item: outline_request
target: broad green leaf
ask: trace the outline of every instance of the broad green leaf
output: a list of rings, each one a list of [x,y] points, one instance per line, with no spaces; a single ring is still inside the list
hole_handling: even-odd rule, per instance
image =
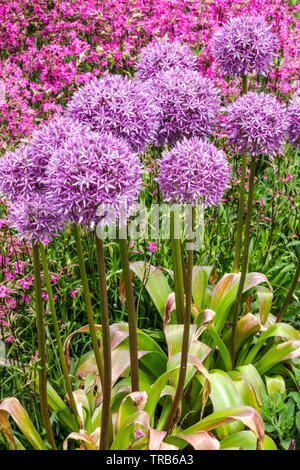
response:
[[[245,361],[246,364],[253,363],[255,358],[257,354],[260,350],[265,342],[272,337],[276,337],[287,338],[293,340],[300,340],[300,333],[292,326],[285,323],[275,323],[268,327],[268,328],[258,339],[256,343],[251,350],[248,355]]]
[[[173,435],[164,440],[169,443],[177,446],[180,450],[184,449],[187,445],[191,445],[195,450],[220,450],[220,444],[217,439],[206,432],[200,431],[195,433],[189,434],[176,434],[174,437]]]
[[[148,398],[146,392],[132,392],[124,398],[122,402],[119,410],[117,416],[115,427],[115,432],[118,433],[123,426],[133,414],[144,409],[146,403]]]
[[[134,442],[137,431],[142,430],[147,437],[150,428],[149,417],[145,411],[141,410],[131,415],[120,430],[116,435],[111,447],[110,450],[125,450],[129,449]]]
[[[220,412],[229,408],[237,406],[242,405],[242,401],[238,393],[238,391],[229,375],[223,371],[220,370],[216,371],[210,371],[210,382],[211,390],[209,395],[213,405],[214,412]],[[231,424],[221,427],[216,430],[217,436],[221,439],[235,432],[242,430],[244,426],[241,422],[236,422]]]
[[[261,286],[257,286],[256,289],[258,295],[259,303],[259,311],[260,321],[264,326],[267,320],[271,309],[273,297],[273,292],[265,287]]]
[[[226,409],[219,412],[213,413],[194,425],[184,430],[181,434],[182,435],[195,433],[201,431],[211,431],[234,421],[239,421],[249,428],[258,438],[259,444],[259,448],[263,448],[264,438],[264,423],[259,413],[253,408],[246,406],[240,406]]]
[[[240,447],[244,450],[257,450],[257,438],[255,434],[251,431],[245,430],[231,435],[221,441],[220,445],[220,449],[223,450],[230,448],[240,448]],[[262,450],[277,450],[276,444],[274,442],[269,436],[265,435],[264,442]]]
[[[255,365],[259,373],[263,375],[267,372],[274,366],[280,362],[282,362],[300,356],[300,341],[290,341],[278,344],[274,346],[268,351],[263,356]]]
[[[131,271],[135,273],[139,278],[144,285],[155,305],[159,313],[163,318],[166,303],[169,295],[172,291],[168,283],[166,278],[159,268],[154,267],[149,264],[142,261],[136,261],[138,262],[131,263],[130,266]]]
[[[4,400],[0,403],[0,411],[4,411],[8,413],[13,419],[23,434],[31,444],[35,450],[48,450],[41,438],[25,410],[17,399],[13,397],[11,397]]]
[[[236,353],[248,338],[254,335],[259,331],[260,327],[259,321],[255,316],[249,313],[240,318],[237,324],[236,329],[236,339],[237,337],[236,346]],[[231,347],[232,335],[232,327],[225,333],[223,338],[224,342],[227,346],[227,347]]]
[[[268,395],[271,399],[278,393],[282,395],[285,391],[286,389],[285,382],[282,376],[278,375],[275,376],[271,377],[269,377],[265,376],[266,383]]]
[[[213,341],[214,349],[217,345],[219,353],[221,357],[226,371],[231,370],[232,370],[232,363],[230,355],[228,350],[224,343],[220,337],[216,332],[214,328],[210,325],[208,326],[207,326],[206,330],[212,339]]]
[[[237,368],[237,369],[250,384],[251,384],[256,395],[256,398],[259,405],[261,407],[263,403],[263,398],[262,398],[266,391],[264,383],[261,377],[256,368],[252,364],[248,364],[248,365],[241,366]]]
[[[204,304],[207,286],[209,278],[214,267],[212,266],[196,266],[193,268],[192,285],[192,293],[194,301],[198,308],[200,312],[205,308],[205,304]]]
[[[3,435],[11,451],[12,450],[17,450],[17,446],[9,421],[7,414],[7,412],[3,410],[0,410],[0,438],[2,437],[1,435]]]

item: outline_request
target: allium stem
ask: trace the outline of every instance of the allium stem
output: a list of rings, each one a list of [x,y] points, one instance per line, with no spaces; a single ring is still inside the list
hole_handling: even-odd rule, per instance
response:
[[[122,264],[123,276],[125,287],[128,315],[129,336],[130,352],[131,376],[131,382],[132,392],[139,391],[139,383],[138,360],[137,334],[136,317],[135,306],[134,301],[133,290],[131,280],[128,256],[127,240],[120,238],[119,241],[121,262]]]
[[[177,387],[174,399],[168,416],[165,425],[164,430],[169,433],[172,431],[174,420],[176,416],[178,408],[184,389],[188,359],[189,345],[189,341],[191,318],[192,290],[192,279],[194,256],[194,250],[190,248],[187,252],[187,265],[186,288],[185,317],[184,315],[184,326],[182,342],[181,359],[180,369]],[[195,215],[193,209],[193,227],[194,225],[194,219]]]
[[[255,176],[255,156],[252,155],[251,160],[250,168],[249,189],[247,211],[245,233],[244,247],[244,251],[242,263],[241,272],[236,298],[234,308],[234,314],[232,330],[232,340],[231,351],[232,363],[234,366],[236,343],[236,329],[241,306],[241,302],[244,285],[247,271],[249,250],[250,240],[250,235],[251,221],[253,205],[254,182]]]
[[[74,234],[77,252],[80,272],[82,282],[85,301],[89,326],[93,349],[95,357],[101,384],[103,390],[104,377],[103,376],[103,366],[101,358],[99,345],[96,333],[94,317],[92,308],[90,291],[89,289],[86,271],[85,267],[84,258],[81,239],[80,228],[78,225],[73,224],[73,232]]]
[[[245,183],[246,167],[246,163],[247,159],[245,153],[242,156],[242,167],[240,187],[239,201],[238,212],[238,218],[236,232],[236,240],[235,255],[233,267],[233,272],[236,273],[239,271],[240,264],[241,250],[242,245],[243,225],[244,206],[245,198]]]
[[[53,296],[48,267],[47,257],[44,245],[40,242],[40,250],[43,268],[45,282],[47,290],[48,296],[49,307],[51,314],[59,355],[63,373],[66,388],[71,408],[76,420],[79,418],[77,409],[73,395],[71,383],[66,362],[64,354],[63,346],[59,328]]]
[[[51,446],[52,450],[56,450],[56,445],[50,420],[47,399],[47,383],[46,360],[46,348],[45,335],[44,318],[42,294],[40,258],[39,245],[32,243],[32,251],[34,274],[35,297],[36,311],[36,319],[38,338],[39,368],[39,390],[41,410],[43,422],[45,428],[48,441]]]
[[[96,254],[99,277],[99,285],[101,308],[102,339],[103,349],[104,380],[103,387],[103,399],[102,406],[101,425],[100,450],[106,450],[107,448],[111,413],[110,408],[111,397],[112,377],[111,350],[111,346],[109,322],[108,300],[106,278],[105,258],[103,242],[96,234]]]
[[[287,295],[283,304],[279,312],[279,314],[276,321],[277,323],[281,322],[286,312],[286,310],[291,300],[293,294],[296,288],[297,283],[300,275],[300,257],[299,255],[295,274],[292,282]]]
[[[246,164],[247,160],[246,158],[246,154],[242,154],[242,167],[239,198],[238,214],[238,218],[236,232],[236,240],[235,255],[233,267],[233,272],[235,273],[239,272],[242,241],[243,229],[243,216],[244,212],[245,190],[245,186]],[[242,86],[241,95],[247,94],[247,75],[242,75]]]
[[[185,312],[184,311],[184,278],[182,261],[181,240],[176,238],[175,237],[175,223],[177,223],[175,216],[174,211],[171,211],[170,218],[171,228],[170,233],[171,231],[172,256],[173,260],[174,284],[177,319],[178,323],[184,323]]]

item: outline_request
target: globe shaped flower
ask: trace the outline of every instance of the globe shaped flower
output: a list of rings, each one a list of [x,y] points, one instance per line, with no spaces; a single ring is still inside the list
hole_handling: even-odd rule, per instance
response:
[[[257,155],[261,154],[266,155],[274,154],[281,150],[288,128],[288,123],[286,107],[273,96],[269,94],[267,95],[263,93],[257,94],[253,92],[249,92],[228,106],[228,110],[227,121],[225,129],[227,136],[228,142],[234,146],[240,153],[249,153],[252,155]]]
[[[53,121],[48,125],[35,130],[29,143],[20,145],[15,151],[6,152],[0,160],[0,190],[6,198],[13,201],[20,197],[25,197],[33,192],[39,192],[44,190],[45,184],[45,173],[47,165],[52,154],[70,135],[77,135],[83,133],[86,128],[83,124],[64,118]]]
[[[275,55],[274,50],[276,46],[276,39],[263,17],[239,16],[229,20],[221,29],[216,32],[213,38],[212,50],[212,54],[218,65],[221,73],[233,77],[255,73],[266,74],[268,69],[272,62]]]
[[[211,135],[214,131],[217,121],[220,109],[220,101],[217,90],[209,79],[201,76],[197,71],[189,70],[183,70],[179,67],[175,67],[174,69],[163,72],[159,72],[153,79],[146,81],[149,88],[149,93],[155,97],[162,111],[157,137],[158,145],[168,144],[172,145],[176,143],[179,138],[196,136],[203,137]]]
[[[52,156],[47,168],[49,195],[54,200],[59,213],[62,213],[67,220],[79,225],[81,224],[92,229],[96,222],[98,205],[110,206],[118,216],[122,208],[130,207],[139,196],[142,184],[142,167],[139,159],[125,140],[106,133],[100,134],[93,132],[88,132],[79,136],[70,137]]]
[[[95,79],[83,86],[73,97],[67,107],[68,116],[90,126],[93,131],[100,132],[111,132],[117,137],[125,138],[131,146],[134,151],[143,152],[147,146],[155,141],[159,123],[160,111],[159,107],[155,104],[155,99],[147,92],[147,88],[141,83],[135,82],[127,77],[107,73],[100,79]]]
[[[158,178],[159,185],[166,202],[195,204],[200,203],[206,206],[216,205],[222,197],[225,190],[229,187],[230,169],[224,152],[218,149],[211,143],[196,137],[188,139],[184,138],[182,141],[177,143],[173,149],[164,151],[162,155],[162,159],[159,161],[160,171]]]
[[[58,208],[53,204],[54,200],[45,194],[34,192],[24,197],[20,197],[17,201],[9,204],[9,225],[18,232],[20,238],[25,239],[34,243],[42,242],[46,240],[50,241],[54,236],[58,236],[65,226],[63,214],[59,213]]]
[[[288,112],[287,112],[289,123],[288,129],[288,133],[289,139],[291,143],[295,148],[300,149],[300,99],[299,97],[295,99],[297,100],[291,102],[288,108]]]
[[[197,70],[197,57],[192,52],[188,45],[183,44],[176,40],[172,42],[165,40],[158,42],[151,42],[141,50],[140,58],[136,65],[136,72],[135,76],[137,80],[145,81],[155,76],[158,72],[170,70],[177,66],[182,69]]]

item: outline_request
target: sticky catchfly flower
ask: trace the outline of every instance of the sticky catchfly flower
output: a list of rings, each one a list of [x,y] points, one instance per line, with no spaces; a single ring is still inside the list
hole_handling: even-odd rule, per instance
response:
[[[160,172],[158,180],[161,190],[166,202],[195,204],[193,203],[200,203],[209,206],[218,204],[223,195],[225,190],[229,187],[230,169],[224,152],[216,148],[213,144],[199,138],[195,137],[189,139],[184,139],[176,144],[175,148],[163,152],[162,158],[159,162],[160,166]]]
[[[296,100],[291,102],[288,108],[288,113],[287,111],[289,121],[288,134],[290,142],[295,148],[300,149],[300,100],[299,96]]]
[[[262,17],[238,16],[229,20],[221,29],[216,32],[213,38],[212,50],[212,54],[218,65],[221,73],[225,75],[233,76],[245,75],[254,73],[265,74],[272,62],[275,55],[276,39],[270,27]]]
[[[220,101],[217,91],[210,80],[201,76],[197,71],[189,70],[185,70],[175,67],[174,69],[159,73],[152,79],[146,82],[149,89],[149,93],[155,97],[162,111],[162,115],[158,132],[157,139],[158,143],[162,145],[167,143],[173,145],[179,138],[196,136],[201,137],[208,136],[212,134],[216,125],[218,116],[220,109]]]
[[[47,170],[49,185],[49,190],[58,207],[59,212],[63,212],[67,219],[77,224],[81,224],[92,228],[95,224],[98,205],[110,205],[115,211],[117,215],[121,207],[128,207],[135,202],[139,195],[142,183],[142,167],[138,157],[124,139],[119,139],[111,134],[100,134],[93,132],[88,132],[80,136],[75,136],[66,141],[51,158]]]
[[[152,42],[141,50],[140,58],[136,65],[136,70],[135,78],[138,80],[144,81],[154,77],[158,72],[172,69],[176,66],[183,69],[197,70],[197,57],[192,52],[188,45],[183,44],[176,40],[172,42],[165,40],[157,42]]]
[[[288,124],[287,114],[285,105],[281,104],[275,97],[269,94],[267,95],[263,93],[257,94],[253,92],[249,92],[231,104],[228,108],[227,122],[225,129],[229,143],[231,143],[240,153],[249,153],[253,155],[265,154],[263,155],[274,154],[281,149],[287,132]]]
[[[160,109],[156,104],[154,99],[147,91],[143,83],[139,83],[135,82],[129,78],[107,73],[103,75],[101,79],[95,79],[83,86],[73,97],[67,107],[67,112],[70,117],[78,120],[91,126],[92,130],[99,132],[111,132],[117,137],[125,138],[131,146],[134,151],[143,152],[147,146],[155,141],[156,137],[156,133],[159,123]]]

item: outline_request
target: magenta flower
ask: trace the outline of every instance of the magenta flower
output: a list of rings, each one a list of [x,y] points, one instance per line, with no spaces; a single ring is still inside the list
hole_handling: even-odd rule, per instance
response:
[[[240,153],[249,153],[253,155],[257,155],[262,154],[267,155],[274,154],[281,150],[288,128],[288,122],[285,104],[281,104],[275,97],[269,94],[267,95],[263,93],[257,94],[253,92],[249,92],[228,106],[228,112],[227,121],[225,129],[227,136],[228,142],[234,146]]]
[[[136,70],[135,78],[138,80],[145,81],[155,76],[158,72],[170,70],[176,67],[183,69],[197,70],[197,57],[192,52],[189,46],[181,43],[176,40],[171,42],[166,40],[164,40],[157,42],[152,42],[141,50],[140,58],[136,65]]]
[[[201,203],[206,206],[217,205],[229,185],[230,169],[224,152],[216,148],[213,144],[195,137],[189,139],[185,139],[169,151],[163,151],[162,158],[159,162],[160,166],[160,172],[158,180],[161,190],[166,202],[195,204],[196,203]]]
[[[275,55],[274,51],[276,44],[276,39],[270,27],[262,17],[258,16],[253,17],[249,16],[239,16],[231,19],[220,29],[216,32],[213,39],[212,54],[217,63],[222,74],[233,77],[255,73],[266,74],[268,69],[272,62]]]
[[[288,108],[288,116],[289,122],[288,133],[289,139],[291,143],[295,148],[300,149],[300,98],[299,96],[296,100],[291,102]]]
[[[153,242],[149,241],[148,246],[145,248],[148,250],[152,253],[153,253],[158,249],[157,244],[156,244]]]
[[[76,93],[68,104],[67,109],[68,114],[71,118],[76,119],[90,126],[94,131],[101,132],[111,132],[117,137],[121,137],[127,140],[134,151],[143,152],[147,146],[155,142],[157,129],[159,124],[160,110],[156,103],[154,98],[148,93],[144,84],[135,82],[127,77],[106,73],[99,79],[95,79],[89,82]]]
[[[187,69],[183,70],[179,67],[174,67],[176,68],[159,73],[152,79],[147,81],[149,92],[157,101],[162,111],[162,115],[157,139],[160,145],[168,144],[173,145],[180,139],[193,136],[202,137],[211,135],[214,131],[220,110],[220,101],[217,90],[209,79],[203,77],[196,71]]]
[[[49,186],[49,196],[54,200],[58,213],[62,213],[66,219],[74,223],[92,227],[96,224],[96,213],[99,205],[110,205],[118,216],[122,208],[129,208],[138,198],[141,190],[143,169],[139,159],[124,139],[119,139],[110,134],[101,134],[90,132],[70,139],[55,152],[49,162],[47,170]]]

